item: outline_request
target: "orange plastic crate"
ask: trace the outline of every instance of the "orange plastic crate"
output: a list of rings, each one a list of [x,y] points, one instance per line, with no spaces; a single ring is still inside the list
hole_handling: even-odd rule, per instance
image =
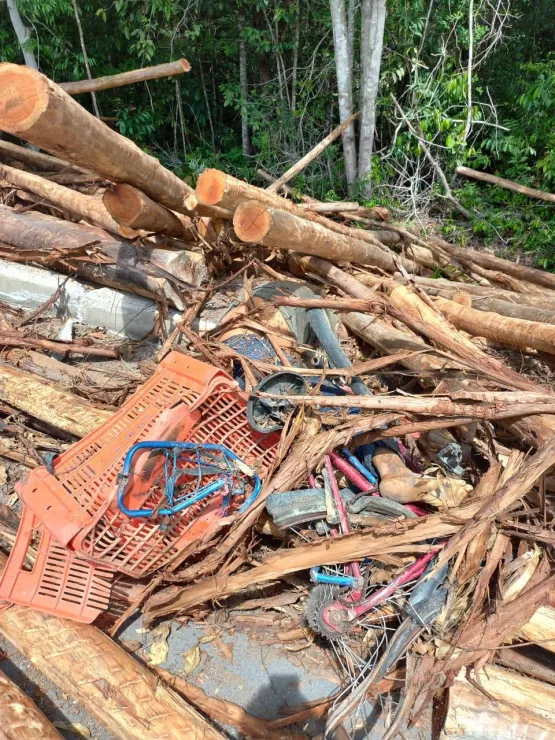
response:
[[[130,519],[119,510],[116,503],[117,477],[128,449],[137,442],[147,439],[225,444],[263,477],[275,456],[279,435],[261,435],[251,429],[246,418],[246,399],[232,379],[223,372],[178,353],[172,353],[153,378],[140,389],[111,420],[59,457],[54,463],[55,477],[43,468],[32,471],[17,489],[20,496],[58,540],[96,563],[102,564],[136,578],[149,574],[168,563],[188,545],[207,535],[219,516],[223,495],[216,495],[170,518],[148,518]],[[160,460],[146,451],[138,459],[133,480],[127,495],[131,508],[157,508],[163,500]],[[166,392],[171,382],[171,393]]]
[[[31,607],[50,614],[80,622],[90,623],[108,607],[114,571],[96,566],[56,542],[28,508],[24,507],[23,513],[15,543],[3,573],[0,585],[0,599]]]

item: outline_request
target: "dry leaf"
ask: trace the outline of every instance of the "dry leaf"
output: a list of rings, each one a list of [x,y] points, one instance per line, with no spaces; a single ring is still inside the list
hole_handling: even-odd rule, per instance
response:
[[[4,486],[7,482],[7,473],[6,469],[4,465],[0,465],[0,486]]]
[[[204,644],[209,643],[216,639],[217,639],[218,635],[216,634],[212,634],[214,635],[206,635],[200,638],[199,643],[200,644]]]
[[[167,639],[170,633],[170,627],[169,623],[164,623],[159,625],[151,632],[153,640],[153,643],[150,649],[148,663],[151,665],[160,665],[166,661],[168,656],[169,650]]]
[[[91,731],[85,725],[78,723],[57,721],[53,723],[56,728],[63,730],[68,731],[76,735],[87,738],[91,738]]]
[[[201,653],[198,644],[184,654],[184,667],[183,671],[185,675],[189,675],[197,668],[200,663],[201,659]]]

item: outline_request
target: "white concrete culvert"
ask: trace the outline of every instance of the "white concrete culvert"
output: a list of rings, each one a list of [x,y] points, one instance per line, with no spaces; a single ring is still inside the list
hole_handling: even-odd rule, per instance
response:
[[[101,327],[109,332],[135,340],[142,339],[152,331],[158,311],[156,304],[151,299],[106,287],[100,288],[90,286],[81,281],[71,278],[65,284],[63,293],[45,315],[70,318],[94,328]],[[31,310],[35,309],[51,297],[67,277],[59,273],[32,266],[0,260],[0,299],[11,306]],[[180,312],[170,309],[168,330],[181,316]]]

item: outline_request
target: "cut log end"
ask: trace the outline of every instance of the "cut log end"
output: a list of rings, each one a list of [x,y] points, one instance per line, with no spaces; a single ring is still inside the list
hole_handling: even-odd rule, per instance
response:
[[[234,215],[233,224],[236,235],[242,241],[248,243],[256,243],[261,242],[271,228],[272,222],[272,217],[265,205],[257,201],[246,201],[237,208]]]
[[[142,204],[139,191],[134,187],[124,183],[119,183],[104,192],[103,197],[103,202],[106,208],[115,220],[120,224],[127,226],[133,224],[140,215],[142,210]]]
[[[27,66],[6,63],[0,65],[0,129],[13,134],[27,130],[38,120],[48,105],[49,97],[49,84],[48,79],[37,71]]]
[[[191,70],[191,66],[188,60],[184,58],[178,59],[178,63],[182,66],[184,72],[188,72]]]
[[[207,169],[199,176],[196,187],[196,193],[200,201],[210,205],[217,205],[223,198],[225,191],[226,177],[224,172],[213,169]]]

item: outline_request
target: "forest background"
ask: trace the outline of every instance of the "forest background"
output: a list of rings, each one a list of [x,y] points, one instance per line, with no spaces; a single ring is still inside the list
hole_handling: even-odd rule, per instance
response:
[[[388,206],[396,218],[424,228],[439,228],[453,240],[477,237],[501,253],[525,256],[546,269],[555,270],[555,209],[550,205],[498,188],[459,178],[454,171],[461,164],[555,193],[555,0],[105,0],[0,0],[0,60],[32,64],[57,82],[102,76],[185,57],[193,67],[187,75],[97,93],[79,96],[79,101],[192,184],[205,167],[216,167],[263,186],[258,169],[277,177],[351,113],[359,110],[360,116],[347,132],[291,183],[295,189],[325,200],[356,199],[363,204]]]

